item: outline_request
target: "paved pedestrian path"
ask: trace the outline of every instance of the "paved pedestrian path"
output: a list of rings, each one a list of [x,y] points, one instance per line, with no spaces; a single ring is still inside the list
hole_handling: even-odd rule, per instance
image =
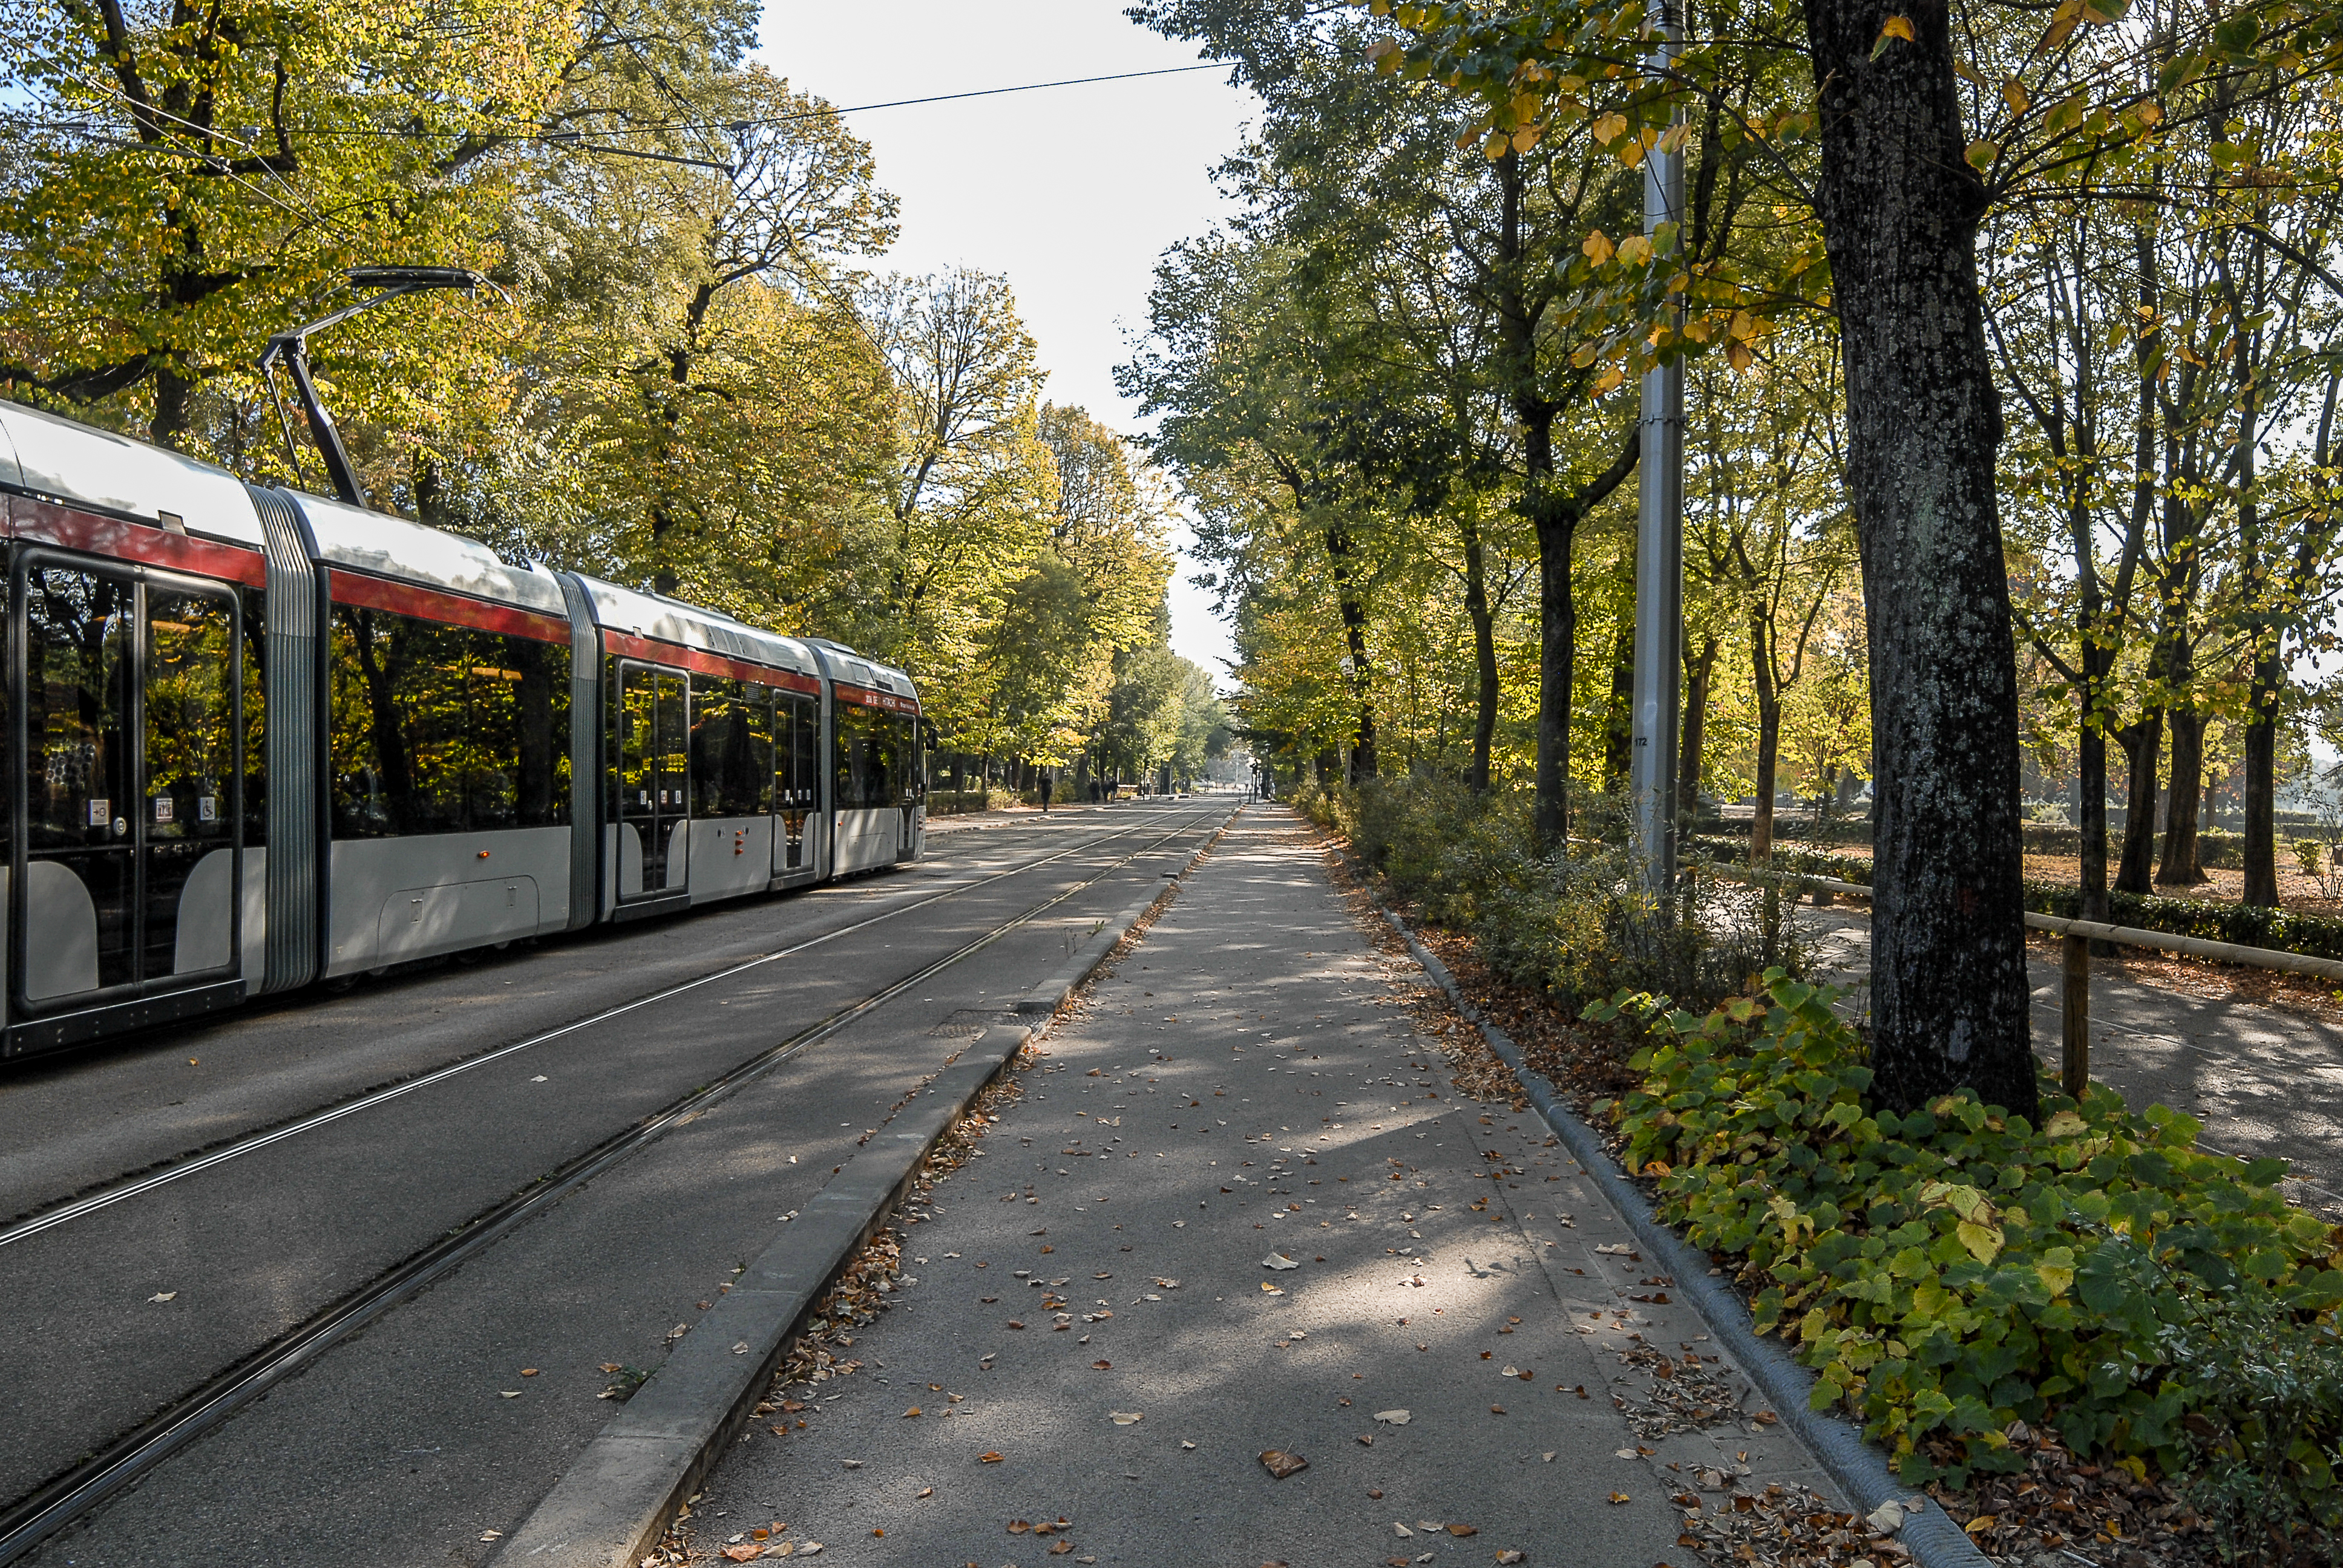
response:
[[[770,1556],[819,1541],[829,1562],[894,1564],[1368,1564],[1523,1561],[1583,1568],[1688,1568],[1679,1507],[1729,1507],[1731,1492],[1779,1481],[1829,1485],[1753,1393],[1535,1116],[1465,1097],[1404,1005],[1421,974],[1370,943],[1298,819],[1277,806],[1244,813],[1148,933],[1052,1028],[1016,1102],[904,1237],[907,1275],[893,1311],[855,1338],[853,1374],[790,1387],[788,1422],[759,1424],[709,1481],[691,1523],[702,1549],[767,1529]]]
[[[2135,981],[2099,962],[2091,981],[2091,1075],[2121,1093],[2135,1110],[2160,1102],[2203,1121],[2202,1145],[2240,1158],[2286,1158],[2294,1171],[2284,1188],[2291,1200],[2332,1220],[2343,1220],[2343,1028],[2319,1018],[2221,992],[2219,966],[2203,966],[2207,984],[2186,990]],[[1798,918],[1814,934],[1819,972],[1833,982],[1857,988],[1856,1006],[1870,971],[1870,924],[1865,906],[1802,910]],[[2055,952],[2035,942],[2028,957],[2034,1044],[2037,1056],[2056,1068],[2061,1049],[2061,977]]]

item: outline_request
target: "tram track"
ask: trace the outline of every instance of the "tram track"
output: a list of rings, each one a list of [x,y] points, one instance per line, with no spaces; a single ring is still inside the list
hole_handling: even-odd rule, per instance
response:
[[[123,1175],[20,1213],[0,1227],[0,1250],[76,1220],[537,1047],[840,940],[960,896],[1085,852],[1161,822],[1165,818],[1195,814],[1165,810],[1149,813],[1149,820],[1121,826],[1015,866],[990,870],[905,903],[774,950],[748,958],[417,1075],[378,1085],[292,1118]]]
[[[1192,834],[1207,838],[1226,816],[1182,822],[1081,880],[903,976],[844,1004],[515,1191],[217,1373],[101,1449],[0,1511],[0,1566],[15,1562],[326,1353],[582,1187],[748,1085],[906,992],[1031,923],[1172,840]],[[446,1081],[461,1071],[759,967],[937,901],[1147,829],[1132,824],[1045,857],[675,986],[395,1087],[405,1092]],[[246,1153],[337,1119],[322,1112],[240,1142]],[[333,1110],[344,1116],[393,1096],[360,1097]],[[174,1166],[177,1180],[217,1164]],[[154,1188],[127,1182],[115,1202]]]

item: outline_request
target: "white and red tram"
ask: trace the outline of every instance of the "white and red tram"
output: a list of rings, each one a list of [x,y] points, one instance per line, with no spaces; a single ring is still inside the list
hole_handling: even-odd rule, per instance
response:
[[[113,434],[0,402],[0,492],[8,568],[5,759],[0,759],[0,969],[5,979],[0,1055],[16,1056],[217,1010],[251,997],[437,955],[840,877],[918,857],[925,836],[919,696],[906,674],[830,642],[783,638],[698,607],[499,557],[478,542],[309,494],[248,487],[226,471]]]

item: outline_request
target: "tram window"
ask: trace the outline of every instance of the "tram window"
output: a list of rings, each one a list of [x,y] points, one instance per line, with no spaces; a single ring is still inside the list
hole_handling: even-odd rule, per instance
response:
[[[332,626],[331,747],[335,836],[351,838],[564,825],[568,819],[568,653],[565,646],[403,616],[377,608],[337,605]]]
[[[565,825],[568,821],[569,765],[567,738],[569,650],[557,644],[477,630],[466,633],[470,642],[468,755],[466,759],[467,826],[471,829]]]
[[[126,735],[129,719],[131,582],[107,576],[45,568],[27,573],[25,586],[30,666],[25,684],[26,739],[25,815],[29,851],[102,847],[115,840],[114,819],[130,809],[130,757]]]
[[[769,689],[736,680],[695,675],[692,678],[690,729],[692,816],[703,818],[754,815],[769,810],[773,768]]]
[[[897,803],[899,787],[896,774],[898,749],[897,738],[891,718],[881,710],[842,701],[834,706],[836,805],[841,809],[885,807]]]
[[[814,806],[819,787],[820,748],[819,700],[804,695],[784,695],[779,701],[789,716],[784,745],[787,752],[786,775],[779,781],[779,798],[782,808]],[[777,749],[777,765],[782,765],[780,752]]]
[[[899,714],[889,720],[894,751],[896,784],[895,799],[897,803],[912,803],[924,796],[924,754],[920,745],[918,718]]]
[[[243,664],[244,772],[243,776],[244,845],[249,848],[266,844],[267,761],[266,701],[266,646],[264,589],[247,587],[239,594]]]

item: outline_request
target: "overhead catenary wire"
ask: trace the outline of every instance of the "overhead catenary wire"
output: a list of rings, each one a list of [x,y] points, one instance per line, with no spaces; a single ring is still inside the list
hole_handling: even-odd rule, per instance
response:
[[[535,143],[622,156],[647,156],[613,148],[585,146],[582,138],[711,131],[736,134],[752,128],[884,109],[916,106],[1228,68],[1232,62],[1211,60],[1185,65],[1061,79],[850,106],[827,104],[782,115],[726,120],[678,120],[598,127],[591,131],[474,127],[437,134],[450,136],[485,135],[517,143]],[[317,137],[386,137],[414,140],[434,134],[391,126],[312,126],[301,127],[300,136]],[[97,127],[86,122],[43,121],[50,128],[99,135]],[[205,135],[246,146],[251,144],[227,132],[181,121]],[[99,90],[123,97],[117,89],[101,86]],[[156,109],[174,120],[181,117]]]

